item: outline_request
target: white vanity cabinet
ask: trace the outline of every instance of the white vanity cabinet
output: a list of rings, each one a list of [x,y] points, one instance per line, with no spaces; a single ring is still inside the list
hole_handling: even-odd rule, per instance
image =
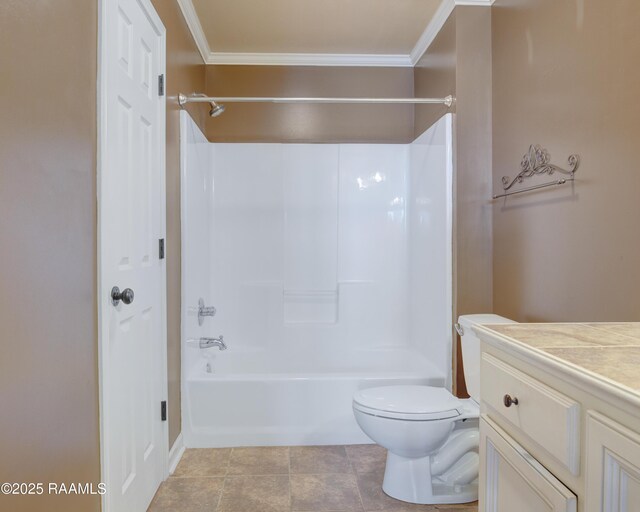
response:
[[[587,416],[587,436],[586,449],[587,453],[586,476],[586,494],[585,498],[587,511],[618,512],[640,512],[640,434],[628,429],[606,417],[590,410]]]
[[[542,352],[493,334],[483,327],[477,330],[482,342],[480,395],[481,399],[479,512],[640,512],[640,393],[598,376]]]

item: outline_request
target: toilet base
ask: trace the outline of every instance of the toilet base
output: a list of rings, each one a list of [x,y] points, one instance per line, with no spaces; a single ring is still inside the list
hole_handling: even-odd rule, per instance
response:
[[[387,455],[387,459],[383,484],[383,491],[390,497],[403,501],[416,504],[444,504],[472,502],[478,500],[478,490],[477,483],[451,486],[434,482],[431,473],[431,457],[413,458],[408,458],[397,455],[389,451]]]

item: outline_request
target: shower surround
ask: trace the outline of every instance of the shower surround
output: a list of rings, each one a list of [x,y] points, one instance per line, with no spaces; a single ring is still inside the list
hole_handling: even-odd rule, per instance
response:
[[[393,384],[423,384],[450,387],[452,333],[452,114],[447,115],[411,144],[210,144],[187,113],[181,112],[182,168],[182,430],[186,447],[370,443],[356,423],[351,408],[352,394],[360,388]],[[222,335],[229,348],[222,352],[215,348],[199,349],[198,338]],[[198,298],[217,308],[217,314],[198,325]]]

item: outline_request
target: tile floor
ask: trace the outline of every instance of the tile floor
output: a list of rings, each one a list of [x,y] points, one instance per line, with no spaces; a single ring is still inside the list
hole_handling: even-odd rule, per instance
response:
[[[375,445],[354,445],[348,446],[278,447],[203,449],[187,449],[175,472],[159,489],[149,509],[152,512],[366,512],[372,511],[389,512],[477,512],[477,503],[465,505],[414,505],[395,500],[385,495],[381,488],[387,451]]]

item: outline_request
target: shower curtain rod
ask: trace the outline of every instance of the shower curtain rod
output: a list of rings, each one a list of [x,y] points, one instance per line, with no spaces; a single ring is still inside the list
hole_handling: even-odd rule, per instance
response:
[[[182,107],[188,103],[209,103],[213,102],[220,103],[310,103],[333,104],[443,104],[450,108],[455,101],[454,97],[450,95],[443,98],[386,98],[324,97],[223,97],[189,96],[182,93],[178,95],[178,102]]]

